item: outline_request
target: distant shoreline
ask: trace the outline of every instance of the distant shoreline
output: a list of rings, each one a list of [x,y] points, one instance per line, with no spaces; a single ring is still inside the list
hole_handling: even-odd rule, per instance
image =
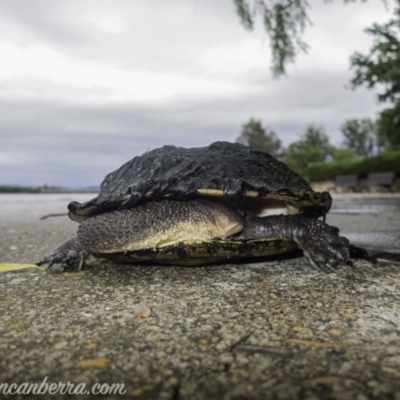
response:
[[[98,193],[100,190],[100,188],[73,188],[51,187],[44,186],[42,187],[28,187],[16,186],[0,185],[0,194],[3,193],[55,193],[53,194],[62,193]]]

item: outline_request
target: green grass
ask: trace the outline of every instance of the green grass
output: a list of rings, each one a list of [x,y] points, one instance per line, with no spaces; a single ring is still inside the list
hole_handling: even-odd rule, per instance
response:
[[[359,178],[365,178],[368,174],[378,172],[388,172],[392,171],[399,175],[400,175],[400,151],[394,151],[378,154],[380,155],[351,160],[347,160],[325,163],[312,163],[306,168],[305,177],[308,181],[316,182],[330,180],[334,180],[337,175],[353,174],[357,174]]]

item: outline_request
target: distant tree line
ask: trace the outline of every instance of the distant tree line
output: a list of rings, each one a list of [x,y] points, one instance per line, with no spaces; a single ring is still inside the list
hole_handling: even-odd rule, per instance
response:
[[[313,125],[309,125],[297,141],[290,144],[287,148],[283,148],[282,143],[275,132],[269,127],[264,127],[261,121],[252,117],[249,122],[243,125],[240,135],[235,141],[261,151],[268,152],[284,162],[290,167],[300,174],[304,174],[306,167],[311,163],[330,161],[338,161],[347,160],[378,154],[382,149],[379,138],[377,135],[376,125],[371,119],[353,119],[345,121],[340,128],[343,134],[342,146],[337,147],[330,143],[330,140],[322,126]]]
[[[0,193],[38,193],[40,192],[40,188],[24,187],[7,185],[1,185],[0,188]]]

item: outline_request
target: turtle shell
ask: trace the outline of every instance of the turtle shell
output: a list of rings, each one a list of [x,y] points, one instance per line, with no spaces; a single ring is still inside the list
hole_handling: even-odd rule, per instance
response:
[[[207,147],[193,148],[184,148],[172,146],[165,146],[145,153],[132,159],[104,178],[97,197],[85,203],[72,202],[68,206],[70,218],[77,221],[82,221],[90,216],[114,210],[132,207],[143,201],[152,200],[156,201],[166,198],[183,200],[198,197],[218,197],[230,200],[242,197],[254,198],[261,197],[281,200],[302,212],[308,212],[314,216],[325,215],[331,205],[331,198],[328,192],[315,193],[305,180],[271,155],[237,143],[216,142]]]

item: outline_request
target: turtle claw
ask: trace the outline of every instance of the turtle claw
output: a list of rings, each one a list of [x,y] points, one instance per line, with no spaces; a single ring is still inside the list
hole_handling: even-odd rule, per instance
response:
[[[62,272],[80,270],[84,268],[87,262],[88,257],[88,253],[84,250],[82,248],[78,238],[74,238],[69,240],[59,247],[55,251],[52,255],[46,257],[36,264],[40,266],[44,265],[46,270],[49,272]]]
[[[341,262],[348,263],[349,253],[349,241],[344,237],[339,236],[339,229],[313,218],[309,218],[299,215],[277,215],[265,217],[246,217],[246,227],[239,237],[239,239],[251,239],[274,238],[294,241],[308,259],[310,263],[315,269],[326,273],[333,272]]]
[[[348,265],[352,263],[349,260],[349,242],[347,238],[339,236],[339,231],[336,227],[332,227],[322,222],[316,220],[310,230],[305,230],[301,236],[296,238],[295,239],[301,249],[312,265],[321,271],[328,272],[334,272],[338,266],[342,261]],[[313,228],[318,228],[318,235],[314,235]]]

